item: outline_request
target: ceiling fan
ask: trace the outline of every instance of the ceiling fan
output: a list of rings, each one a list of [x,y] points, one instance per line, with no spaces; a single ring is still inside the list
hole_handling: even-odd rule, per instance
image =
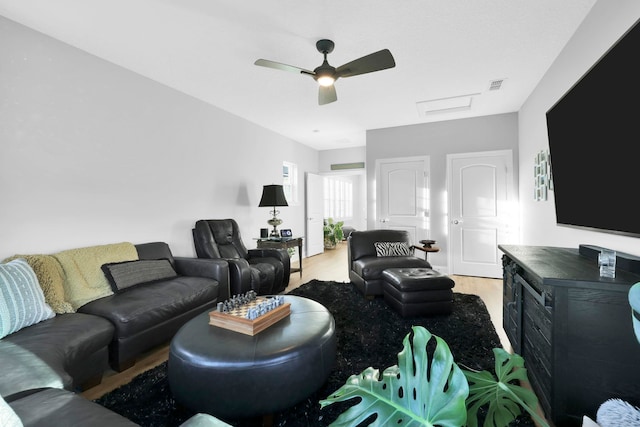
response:
[[[337,97],[334,82],[339,78],[343,78],[378,71],[395,67],[395,62],[393,56],[387,48],[362,57],[338,67],[337,68],[330,65],[327,60],[327,55],[332,52],[335,46],[333,41],[326,39],[317,41],[316,46],[317,50],[324,55],[324,59],[323,63],[312,71],[305,69],[264,59],[259,59],[255,61],[255,65],[303,74],[309,75],[320,84],[318,99],[319,105],[323,105],[336,101]]]

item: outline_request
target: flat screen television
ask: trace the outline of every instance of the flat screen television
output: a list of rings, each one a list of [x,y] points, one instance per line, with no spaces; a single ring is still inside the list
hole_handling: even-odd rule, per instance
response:
[[[551,169],[557,224],[631,236],[640,237],[640,154],[640,53],[640,19],[588,70],[570,90],[547,111],[546,115]]]

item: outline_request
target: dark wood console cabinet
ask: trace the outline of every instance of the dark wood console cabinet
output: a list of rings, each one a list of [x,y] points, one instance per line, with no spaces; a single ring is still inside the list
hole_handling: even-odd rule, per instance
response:
[[[579,249],[531,246],[501,245],[500,249],[503,253],[503,325],[515,352],[524,357],[529,379],[547,418],[558,427],[581,425],[583,414],[595,420],[598,407],[607,399],[619,398],[640,407],[640,344],[634,335],[628,293],[631,285],[640,281],[640,275],[617,268],[615,279],[600,278],[597,260],[581,255]]]

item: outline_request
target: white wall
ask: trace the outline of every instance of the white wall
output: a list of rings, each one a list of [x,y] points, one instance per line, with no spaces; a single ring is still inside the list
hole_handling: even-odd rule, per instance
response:
[[[545,113],[604,54],[640,17],[640,0],[599,0],[522,107],[519,116],[520,176],[519,185],[521,209],[522,244],[568,247],[577,248],[579,244],[588,244],[606,247],[640,256],[640,239],[599,232],[581,230],[556,225],[553,195],[547,201],[533,202],[533,181],[531,177],[534,156],[538,151],[548,149],[548,140]],[[576,173],[588,173],[579,169],[579,165],[576,165]],[[633,100],[631,108],[638,109]],[[596,198],[593,203],[602,202]]]
[[[282,182],[282,160],[297,162],[302,192],[305,172],[318,172],[318,152],[226,112],[20,25],[0,16],[0,259],[15,254],[49,253],[71,248],[124,241],[133,242],[166,241],[176,256],[194,256],[191,227],[200,218],[234,218],[239,222],[245,244],[252,248],[260,227],[268,227],[269,208],[257,208],[263,185]],[[304,233],[304,208],[302,204],[280,209],[284,227]]]
[[[431,214],[431,231],[430,238],[437,241],[440,252],[429,255],[429,260],[435,267],[448,272],[448,237],[446,233],[448,229],[446,182],[446,154],[481,152],[508,149],[513,150],[514,162],[517,166],[518,152],[517,113],[509,113],[489,116],[383,129],[371,130],[367,132],[366,154],[368,199],[367,214],[368,229],[376,228],[375,181],[375,163],[377,159],[398,158],[417,156],[430,156]],[[516,166],[514,173],[518,173]]]

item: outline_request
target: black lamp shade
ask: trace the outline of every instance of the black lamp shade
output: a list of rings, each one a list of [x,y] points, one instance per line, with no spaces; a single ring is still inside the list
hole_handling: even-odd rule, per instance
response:
[[[263,191],[259,206],[260,207],[288,206],[282,185],[263,185]]]

